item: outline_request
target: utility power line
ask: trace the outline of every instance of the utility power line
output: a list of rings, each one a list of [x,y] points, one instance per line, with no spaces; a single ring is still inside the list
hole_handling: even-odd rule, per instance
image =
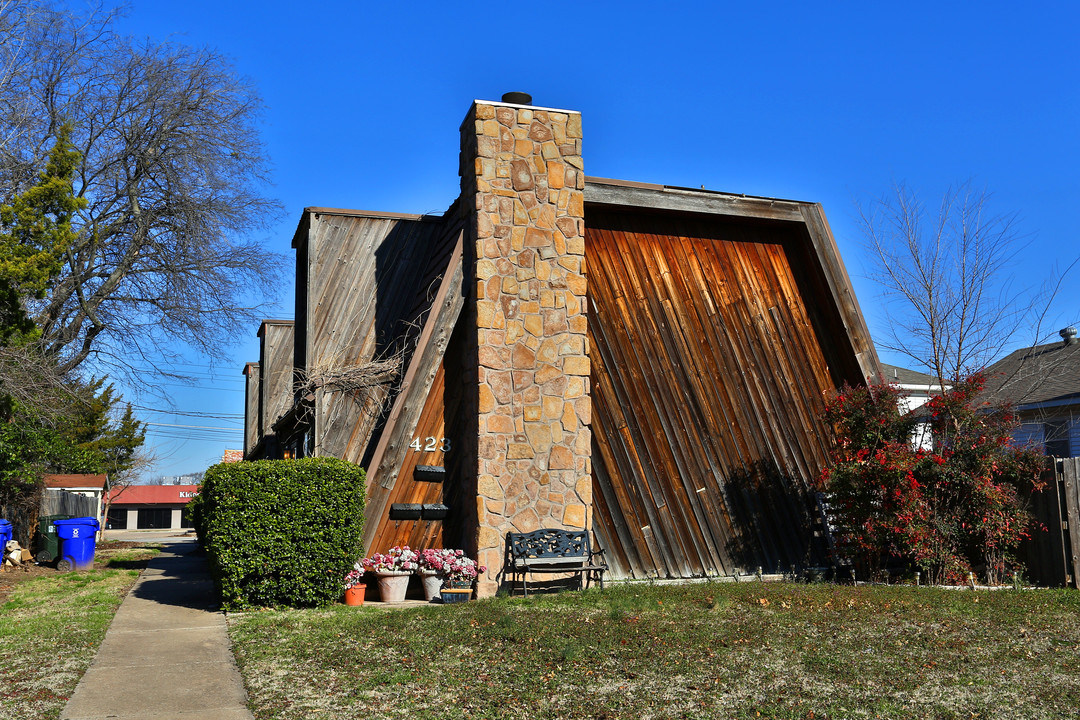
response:
[[[184,411],[152,408],[133,404],[132,408],[147,414],[162,415],[166,415],[204,419],[215,419],[242,424],[245,417],[245,413],[224,413],[193,411]]]
[[[211,430],[218,430],[233,433],[239,431],[235,428],[227,428],[215,426],[200,426],[181,424],[158,423],[152,422],[146,422],[146,426],[178,428],[188,429]]]

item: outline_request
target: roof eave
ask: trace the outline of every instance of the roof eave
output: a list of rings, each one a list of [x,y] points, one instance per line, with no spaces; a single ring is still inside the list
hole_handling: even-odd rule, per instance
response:
[[[803,222],[802,209],[816,204],[803,202],[687,188],[593,177],[586,177],[584,193],[587,203],[671,211],[692,212],[795,222]]]

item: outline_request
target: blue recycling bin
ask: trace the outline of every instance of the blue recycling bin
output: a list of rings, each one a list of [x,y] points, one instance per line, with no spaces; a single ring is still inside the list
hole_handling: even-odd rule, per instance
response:
[[[96,540],[96,534],[100,526],[97,520],[91,517],[78,517],[80,518],[59,519],[54,522],[60,542],[60,557],[57,568],[62,571],[92,569]]]
[[[13,539],[12,525],[8,520],[0,519],[0,552],[4,551],[7,542]]]

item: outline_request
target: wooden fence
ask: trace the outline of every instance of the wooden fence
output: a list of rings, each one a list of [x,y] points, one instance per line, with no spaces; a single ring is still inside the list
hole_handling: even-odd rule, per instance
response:
[[[66,515],[74,517],[95,517],[97,512],[97,502],[93,498],[59,489],[49,488],[39,495],[37,491],[30,495],[23,497],[19,502],[0,503],[0,518],[6,519],[12,524],[13,538],[26,548],[31,548],[31,542],[39,517],[51,515]],[[36,501],[40,496],[40,504]]]
[[[47,489],[42,499],[40,515],[69,515],[75,517],[97,517],[97,503],[95,499],[76,493],[69,492],[61,489]]]
[[[30,539],[32,535],[32,525],[37,516],[34,505],[25,502],[21,501],[0,503],[0,518],[7,520],[12,524],[12,537],[24,547],[30,548]]]
[[[1046,487],[1041,493],[1034,493],[1029,497],[1030,509],[1041,527],[1032,532],[1032,538],[1020,548],[1020,559],[1026,564],[1028,580],[1038,586],[1080,588],[1080,457],[1065,459],[1054,459],[1054,467],[1045,475]]]
[[[30,547],[30,541],[37,526],[39,517],[43,515],[69,515],[73,517],[94,517],[97,513],[97,502],[92,498],[65,490],[50,488],[43,491],[36,489],[21,497],[10,499],[7,503],[0,502],[0,517],[11,522],[12,537],[25,547]]]

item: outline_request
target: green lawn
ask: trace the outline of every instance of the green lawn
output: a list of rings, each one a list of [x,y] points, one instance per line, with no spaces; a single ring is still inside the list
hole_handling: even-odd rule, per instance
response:
[[[85,572],[62,573],[43,569],[33,576],[21,577],[19,569],[6,573],[2,580],[14,583],[5,600],[0,602],[0,720],[42,720],[58,717],[78,682],[91,663],[118,607],[150,557],[160,551],[153,547],[113,549],[106,542],[96,555],[97,569]]]
[[[57,717],[82,675],[89,666],[123,597],[138,575],[138,570],[116,570],[110,569],[35,578],[18,584],[0,608],[0,718],[19,720]]]
[[[1080,716],[1080,592],[1041,590],[980,592],[922,588],[741,583],[714,583],[680,586],[639,584],[525,600],[500,598],[453,606],[387,611],[373,607],[294,611],[265,611],[230,616],[232,638],[256,718],[701,718],[1056,718]]]

